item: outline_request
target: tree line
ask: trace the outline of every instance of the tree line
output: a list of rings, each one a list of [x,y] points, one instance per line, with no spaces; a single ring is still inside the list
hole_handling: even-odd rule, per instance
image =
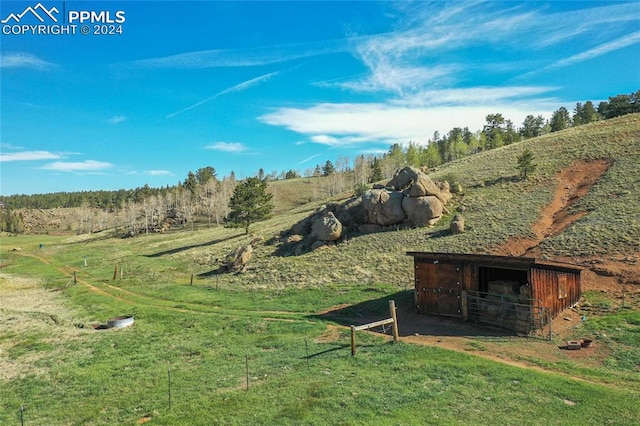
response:
[[[528,115],[519,128],[500,113],[487,114],[483,129],[472,132],[468,127],[452,129],[442,136],[437,130],[424,146],[412,141],[405,145],[393,144],[383,155],[361,155],[353,160],[343,157],[306,170],[301,176],[326,178],[317,182],[315,198],[329,197],[350,189],[363,188],[368,184],[391,178],[396,170],[406,165],[431,168],[481,151],[493,149],[523,140],[605,119],[640,112],[640,90],[633,93],[613,96],[595,106],[591,101],[576,104],[572,113],[564,107],[557,108],[548,120],[540,115]],[[168,218],[181,223],[193,223],[196,217],[205,217],[209,224],[221,225],[230,212],[229,204],[237,184],[234,173],[219,179],[214,168],[207,166],[188,173],[186,179],[173,186],[154,188],[147,185],[133,189],[62,192],[43,194],[0,196],[3,213],[0,217],[0,231],[19,232],[22,228],[22,216],[12,211],[18,209],[37,209],[82,207],[78,223],[78,232],[89,232],[102,227],[92,216],[98,211],[120,214],[119,223],[128,223],[129,233],[149,232]],[[274,171],[267,175],[261,168],[255,177],[262,182],[276,180],[300,178],[302,173],[292,169],[278,173]]]

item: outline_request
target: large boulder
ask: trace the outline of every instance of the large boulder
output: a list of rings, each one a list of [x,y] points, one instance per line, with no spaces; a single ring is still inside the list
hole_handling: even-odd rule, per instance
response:
[[[242,272],[246,267],[252,256],[253,252],[253,248],[251,244],[243,245],[238,247],[231,252],[225,257],[224,264],[225,268],[229,271],[234,272]]]
[[[408,195],[412,197],[428,196],[431,195],[439,197],[441,191],[437,184],[432,181],[430,177],[420,171],[413,180],[409,188],[404,192]]]
[[[340,238],[342,234],[342,225],[332,212],[328,212],[320,218],[315,221],[312,226],[312,237],[320,241],[334,241]]]
[[[365,192],[362,197],[362,205],[366,211],[368,216],[368,223],[386,226],[402,223],[406,219],[406,215],[402,207],[402,201],[405,195],[400,192],[390,192],[385,190],[378,189]]]
[[[405,197],[402,201],[402,207],[407,216],[409,223],[415,227],[420,227],[434,224],[439,220],[442,215],[444,206],[438,198],[434,196],[426,196],[422,197]]]
[[[459,234],[464,232],[464,219],[462,215],[456,214],[450,224],[450,230],[452,234]]]
[[[396,171],[393,178],[387,183],[387,187],[392,188],[397,191],[401,191],[407,188],[413,181],[417,180],[418,175],[424,175],[419,169],[412,167],[408,166],[400,170]]]

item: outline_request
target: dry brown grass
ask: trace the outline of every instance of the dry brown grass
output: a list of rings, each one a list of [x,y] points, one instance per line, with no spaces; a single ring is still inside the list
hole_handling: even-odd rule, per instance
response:
[[[0,274],[0,296],[2,303],[0,310],[0,323],[3,327],[0,331],[0,383],[6,382],[28,375],[37,375],[46,374],[47,369],[38,365],[40,360],[48,354],[41,351],[29,351],[16,358],[11,355],[18,347],[28,345],[32,336],[43,336],[42,342],[55,347],[57,343],[78,337],[89,332],[77,327],[74,323],[78,321],[73,312],[65,305],[61,296],[55,292],[45,291],[43,283],[38,279],[19,277],[7,274]]]

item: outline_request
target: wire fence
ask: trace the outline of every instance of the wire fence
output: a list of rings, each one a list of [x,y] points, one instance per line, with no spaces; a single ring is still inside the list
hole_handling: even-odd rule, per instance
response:
[[[201,356],[185,353],[176,361],[169,363],[158,363],[151,368],[147,365],[114,367],[112,377],[100,383],[83,381],[81,373],[72,377],[56,377],[49,381],[37,380],[38,386],[25,385],[23,390],[13,395],[6,395],[0,403],[0,424],[38,425],[66,423],[83,424],[96,422],[95,417],[113,416],[113,419],[127,417],[125,423],[133,418],[144,419],[197,405],[201,401],[223,393],[237,393],[250,392],[253,387],[261,386],[290,374],[322,374],[340,367],[347,360],[353,358],[349,341],[349,330],[345,328],[340,333],[339,338],[328,342],[305,339],[286,346],[279,344],[249,348],[243,353],[221,353],[216,356]],[[371,337],[359,344],[358,349],[363,352],[379,350],[383,344]],[[94,408],[106,404],[99,413]]]

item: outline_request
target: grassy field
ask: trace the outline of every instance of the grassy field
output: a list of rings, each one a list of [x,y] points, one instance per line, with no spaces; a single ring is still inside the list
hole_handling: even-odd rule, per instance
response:
[[[530,234],[531,225],[554,193],[554,175],[574,161],[605,158],[613,164],[604,176],[573,208],[589,212],[563,233],[542,241],[545,256],[635,256],[640,250],[640,208],[638,170],[640,150],[640,116],[635,115],[577,128],[467,158],[436,170],[433,177],[455,176],[465,189],[452,206],[466,205],[467,233],[457,236],[447,235],[448,217],[433,228],[400,230],[355,237],[335,247],[298,256],[278,257],[276,244],[259,243],[247,273],[215,275],[219,259],[240,244],[253,239],[237,230],[213,227],[116,240],[108,232],[81,236],[2,236],[0,265],[0,425],[36,424],[41,425],[185,424],[346,425],[455,424],[635,424],[640,416],[640,300],[628,298],[625,303],[605,292],[586,292],[584,303],[590,306],[589,320],[574,327],[575,336],[596,335],[604,362],[596,364],[570,358],[556,349],[562,342],[515,337],[470,339],[466,353],[403,342],[394,344],[382,335],[359,333],[357,357],[350,357],[349,329],[320,314],[332,308],[375,300],[384,308],[369,312],[383,319],[386,298],[410,296],[413,270],[407,250],[487,252],[514,236]],[[317,205],[291,202],[289,210],[251,229],[268,240],[312,212]],[[532,150],[540,167],[532,180],[516,181],[515,157],[527,147]],[[119,315],[134,315],[135,325],[121,330],[93,328]],[[507,365],[475,355],[488,352],[546,370]],[[540,356],[544,350],[555,354],[553,360]]]

